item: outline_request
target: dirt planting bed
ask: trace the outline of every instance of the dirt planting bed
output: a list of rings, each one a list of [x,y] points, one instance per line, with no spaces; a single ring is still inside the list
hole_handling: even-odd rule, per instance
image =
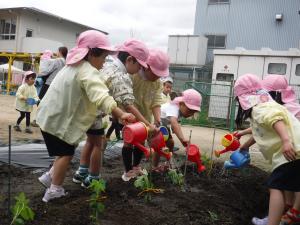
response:
[[[251,166],[245,169],[223,172],[221,164],[216,164],[213,168],[210,178],[204,173],[198,175],[193,172],[192,166],[188,166],[185,188],[181,188],[172,184],[165,174],[152,174],[152,179],[155,187],[164,189],[164,193],[152,195],[151,202],[146,203],[143,197],[137,196],[140,191],[135,188],[132,181],[125,183],[119,178],[122,171],[121,158],[105,163],[102,175],[107,183],[106,191],[105,212],[100,216],[101,224],[110,225],[175,225],[199,224],[206,225],[245,225],[250,224],[252,216],[264,216],[267,210],[268,200],[268,193],[264,182],[269,174]],[[40,174],[33,170],[16,167],[12,167],[12,197],[23,191],[30,200],[30,205],[35,213],[35,220],[26,224],[39,225],[68,225],[91,224],[89,202],[90,192],[71,182],[72,173],[78,165],[76,161],[70,170],[64,186],[68,192],[68,196],[45,204],[41,200],[45,189],[38,183],[37,178]],[[8,169],[7,165],[0,165],[0,224],[9,224],[7,212],[7,195]]]

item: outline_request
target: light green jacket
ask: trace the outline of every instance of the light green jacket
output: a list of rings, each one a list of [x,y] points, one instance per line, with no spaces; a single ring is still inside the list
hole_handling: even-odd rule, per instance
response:
[[[297,152],[297,158],[300,159],[300,123],[285,107],[280,105],[273,101],[269,102],[261,103],[253,107],[252,112],[251,120],[251,124],[253,136],[259,148],[265,159],[269,161],[272,165],[272,170],[283,164],[288,162],[282,153],[282,142],[279,136],[274,129],[273,125],[280,120],[284,122],[287,128],[288,134],[296,152]]]
[[[107,114],[110,114],[111,112],[117,105],[113,98],[108,94],[108,90],[101,78],[101,73],[89,63],[84,60],[77,65],[73,66],[65,66],[56,76],[50,86],[46,94],[39,105],[37,115],[37,122],[42,130],[55,136],[72,145],[76,145],[85,138],[85,133],[92,124],[96,117],[96,110],[98,109]]]
[[[134,103],[135,105],[141,113],[145,118],[147,120],[150,122],[154,121],[153,120],[153,115],[152,110],[154,107],[161,106],[162,102],[161,91],[162,93],[162,85],[160,81],[161,80],[151,81],[147,80],[143,78],[141,74],[135,74],[131,76],[131,77],[133,85],[133,92],[135,100]]]
[[[32,112],[33,106],[34,105],[31,105],[27,104],[25,100],[22,99],[25,98],[34,98],[37,102],[39,99],[37,93],[37,91],[34,85],[28,85],[27,83],[23,83],[18,89],[16,95],[16,109],[20,111],[27,112]]]

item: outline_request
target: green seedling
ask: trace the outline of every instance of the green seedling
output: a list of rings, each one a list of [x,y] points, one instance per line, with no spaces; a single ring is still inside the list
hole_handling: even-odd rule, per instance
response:
[[[175,169],[170,169],[167,174],[167,175],[170,179],[172,183],[181,187],[183,187],[184,183],[184,177],[182,173],[181,172],[177,172],[177,170]]]
[[[101,195],[103,194],[101,193],[105,192],[106,185],[104,180],[102,179],[99,180],[93,180],[89,187],[92,191],[92,193],[89,200],[87,200],[91,203],[89,204],[92,211],[92,213],[90,217],[92,220],[93,224],[98,224],[100,223],[99,219],[99,215],[104,212],[105,207],[102,201],[106,199],[106,197]]]
[[[201,155],[202,164],[204,165],[206,169],[206,173],[209,178],[212,171],[213,167],[213,163],[212,158],[209,157],[207,153],[205,153]]]
[[[29,200],[28,200],[23,192],[22,192],[17,196],[15,198],[16,202],[14,206],[13,206],[11,210],[13,215],[13,219],[10,225],[23,225],[27,222],[25,221],[30,221],[34,220],[34,217],[35,215],[31,208],[29,206]]]
[[[213,212],[208,210],[209,215],[212,222],[214,222],[218,220],[219,220],[218,215],[217,214]]]
[[[151,193],[151,192],[156,193],[163,193],[163,191],[162,189],[158,189],[154,188],[154,185],[149,178],[148,172],[145,169],[144,171],[144,175],[138,176],[134,183],[134,186],[137,188],[142,190],[138,195],[138,196],[145,195],[145,197],[144,197],[146,202],[150,202],[152,198]]]

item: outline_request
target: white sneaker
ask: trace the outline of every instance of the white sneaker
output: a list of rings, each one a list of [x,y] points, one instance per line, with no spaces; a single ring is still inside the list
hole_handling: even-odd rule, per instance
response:
[[[135,173],[137,176],[145,175],[147,172],[147,170],[145,173],[145,169],[140,168],[142,167],[136,166],[138,167],[133,167],[133,169],[132,169]]]
[[[137,176],[135,171],[133,170],[131,170],[126,173],[125,171],[122,176],[123,181],[127,182],[128,181],[131,179],[136,177]]]
[[[43,175],[38,178],[38,179],[43,186],[47,188],[50,188],[52,180],[52,179],[49,172],[45,172]]]
[[[42,197],[42,201],[47,203],[49,201],[53,199],[62,197],[66,195],[67,194],[63,188],[54,190],[50,190],[50,188],[47,188],[47,189],[45,193],[43,199]]]
[[[252,223],[255,225],[267,225],[268,223],[268,217],[266,217],[262,219],[255,217],[252,218]]]

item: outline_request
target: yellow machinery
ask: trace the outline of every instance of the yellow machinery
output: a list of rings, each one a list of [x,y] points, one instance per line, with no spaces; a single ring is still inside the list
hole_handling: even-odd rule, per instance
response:
[[[0,52],[0,57],[7,57],[8,59],[8,66],[9,64],[8,72],[8,76],[6,89],[7,93],[10,93],[11,83],[12,72],[11,71],[11,67],[15,59],[16,60],[17,60],[30,63],[30,65],[31,63],[37,72],[37,70],[39,65],[39,61],[41,54],[42,53],[27,53],[9,52]]]

